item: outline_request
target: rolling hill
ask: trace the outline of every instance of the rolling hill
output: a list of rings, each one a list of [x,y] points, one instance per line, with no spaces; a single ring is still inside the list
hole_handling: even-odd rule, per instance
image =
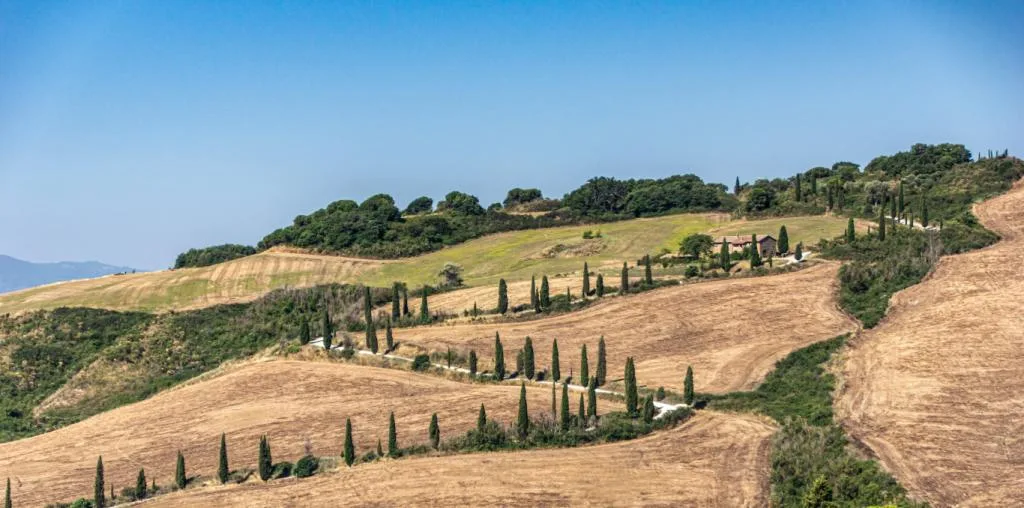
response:
[[[21,260],[5,255],[0,255],[0,294],[26,288],[65,281],[94,278],[119,273],[126,273],[135,272],[135,269],[109,265],[93,261],[81,262],[35,263]]]

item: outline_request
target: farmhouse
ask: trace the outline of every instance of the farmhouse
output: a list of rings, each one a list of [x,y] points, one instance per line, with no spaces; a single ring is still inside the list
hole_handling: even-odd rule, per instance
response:
[[[749,235],[740,235],[738,236],[723,236],[716,239],[715,244],[715,250],[720,249],[723,243],[728,244],[730,252],[741,252],[752,244],[752,237]],[[772,235],[757,235],[758,250],[760,255],[763,257],[775,256],[776,252],[776,247],[777,241]]]

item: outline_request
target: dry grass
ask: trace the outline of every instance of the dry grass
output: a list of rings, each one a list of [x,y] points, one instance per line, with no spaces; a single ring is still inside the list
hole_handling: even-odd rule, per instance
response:
[[[159,394],[151,399],[113,410],[50,433],[0,445],[0,478],[12,478],[14,506],[34,506],[91,495],[97,455],[103,455],[107,484],[118,489],[134,485],[138,468],[145,467],[148,477],[163,485],[172,483],[177,449],[184,452],[190,475],[215,476],[219,436],[226,432],[232,468],[255,467],[259,435],[268,434],[275,460],[297,460],[304,452],[304,440],[308,437],[318,455],[340,454],[346,417],[352,417],[357,451],[360,455],[374,448],[379,438],[386,444],[388,412],[395,411],[400,446],[426,443],[430,415],[437,411],[443,436],[452,436],[475,426],[479,405],[485,402],[489,417],[509,424],[517,411],[519,386],[462,383],[404,371],[335,363],[273,361],[247,364],[226,373]],[[533,415],[550,414],[551,391],[540,387],[528,390]],[[616,408],[612,402],[602,400],[601,409]]]
[[[259,507],[270,506],[559,506],[570,505],[605,506],[698,506],[753,507],[767,506],[770,441],[774,427],[752,417],[704,412],[675,429],[634,441],[571,449],[452,456],[390,461],[366,465],[302,481],[285,481],[191,490],[155,499],[152,505],[178,507],[209,506]]]
[[[480,369],[491,369],[495,331],[502,335],[507,367],[514,370],[516,354],[527,335],[533,338],[538,369],[550,365],[552,339],[558,338],[562,374],[578,373],[581,346],[587,343],[592,374],[596,365],[598,338],[603,335],[607,342],[609,379],[621,378],[626,357],[635,356],[638,381],[653,388],[660,386],[681,391],[687,365],[694,366],[696,387],[699,391],[722,392],[753,388],[773,367],[775,362],[793,350],[855,329],[855,324],[837,309],[835,302],[838,264],[824,263],[795,272],[776,276],[731,279],[668,287],[641,294],[612,298],[572,313],[516,323],[455,324],[394,330],[397,341],[443,352],[448,347],[465,350],[474,349],[481,356]]]
[[[941,259],[934,273],[925,281],[894,296],[889,313],[879,326],[861,335],[846,352],[842,373],[845,384],[837,401],[838,414],[850,434],[869,447],[911,493],[937,506],[1019,506],[1024,498],[1024,347],[1024,271],[1024,186],[1018,184],[1011,192],[976,206],[976,214],[987,227],[1003,235],[1003,241],[987,249]]]

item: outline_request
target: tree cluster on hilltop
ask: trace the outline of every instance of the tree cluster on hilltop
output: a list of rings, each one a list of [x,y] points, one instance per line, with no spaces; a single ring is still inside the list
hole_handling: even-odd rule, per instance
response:
[[[197,249],[193,248],[179,255],[176,259],[174,268],[199,267],[207,266],[243,257],[255,254],[257,251],[255,247],[235,244],[225,244],[221,245]]]

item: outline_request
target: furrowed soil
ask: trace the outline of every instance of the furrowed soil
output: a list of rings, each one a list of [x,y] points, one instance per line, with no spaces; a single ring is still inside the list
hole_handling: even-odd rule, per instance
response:
[[[975,213],[985,226],[1003,236],[1001,243],[978,251],[941,258],[933,274],[922,283],[894,295],[888,316],[875,328],[866,332],[849,345],[842,371],[844,383],[835,405],[842,422],[851,435],[869,448],[912,494],[937,506],[1022,506],[1024,499],[1024,307],[1024,187],[1019,182],[1010,192],[976,206]]]
[[[190,490],[155,499],[150,505],[176,507],[209,506],[257,507],[270,506],[542,506],[560,505],[619,506],[623,505],[757,507],[768,505],[768,476],[770,465],[770,437],[775,427],[753,416],[702,412],[677,428],[632,441],[576,448],[418,458],[361,465],[309,479]]]
[[[340,455],[343,446],[345,419],[351,417],[357,454],[361,455],[375,449],[378,438],[387,446],[388,413],[395,411],[399,446],[427,443],[430,414],[437,412],[443,438],[461,434],[475,426],[480,404],[485,404],[489,418],[508,424],[513,421],[518,408],[519,386],[465,383],[399,370],[335,363],[280,360],[247,364],[220,375],[161,393],[150,399],[116,409],[49,433],[0,445],[0,478],[11,477],[14,506],[36,506],[83,497],[91,498],[97,457],[103,455],[107,484],[117,490],[134,485],[138,470],[144,466],[148,480],[156,479],[162,487],[172,484],[177,450],[183,451],[189,476],[201,475],[209,479],[216,475],[220,433],[226,432],[231,469],[256,468],[259,435],[267,434],[275,461],[295,461],[303,455],[307,437],[316,455]],[[551,389],[528,387],[530,412],[536,417],[551,414]],[[602,412],[622,406],[604,399],[598,404]]]
[[[480,357],[479,370],[492,369],[495,331],[501,334],[507,368],[514,371],[516,355],[527,335],[533,339],[537,369],[551,365],[552,339],[558,339],[561,375],[579,374],[581,345],[587,344],[590,374],[595,373],[599,337],[606,337],[609,380],[621,379],[627,355],[635,358],[638,382],[651,388],[662,386],[681,393],[686,366],[693,365],[697,391],[721,393],[754,388],[781,358],[793,350],[856,329],[855,323],[838,310],[835,300],[838,264],[825,262],[794,272],[780,275],[730,279],[667,287],[639,294],[611,298],[571,313],[518,322],[441,325],[394,330],[396,340],[435,351],[474,349]]]

